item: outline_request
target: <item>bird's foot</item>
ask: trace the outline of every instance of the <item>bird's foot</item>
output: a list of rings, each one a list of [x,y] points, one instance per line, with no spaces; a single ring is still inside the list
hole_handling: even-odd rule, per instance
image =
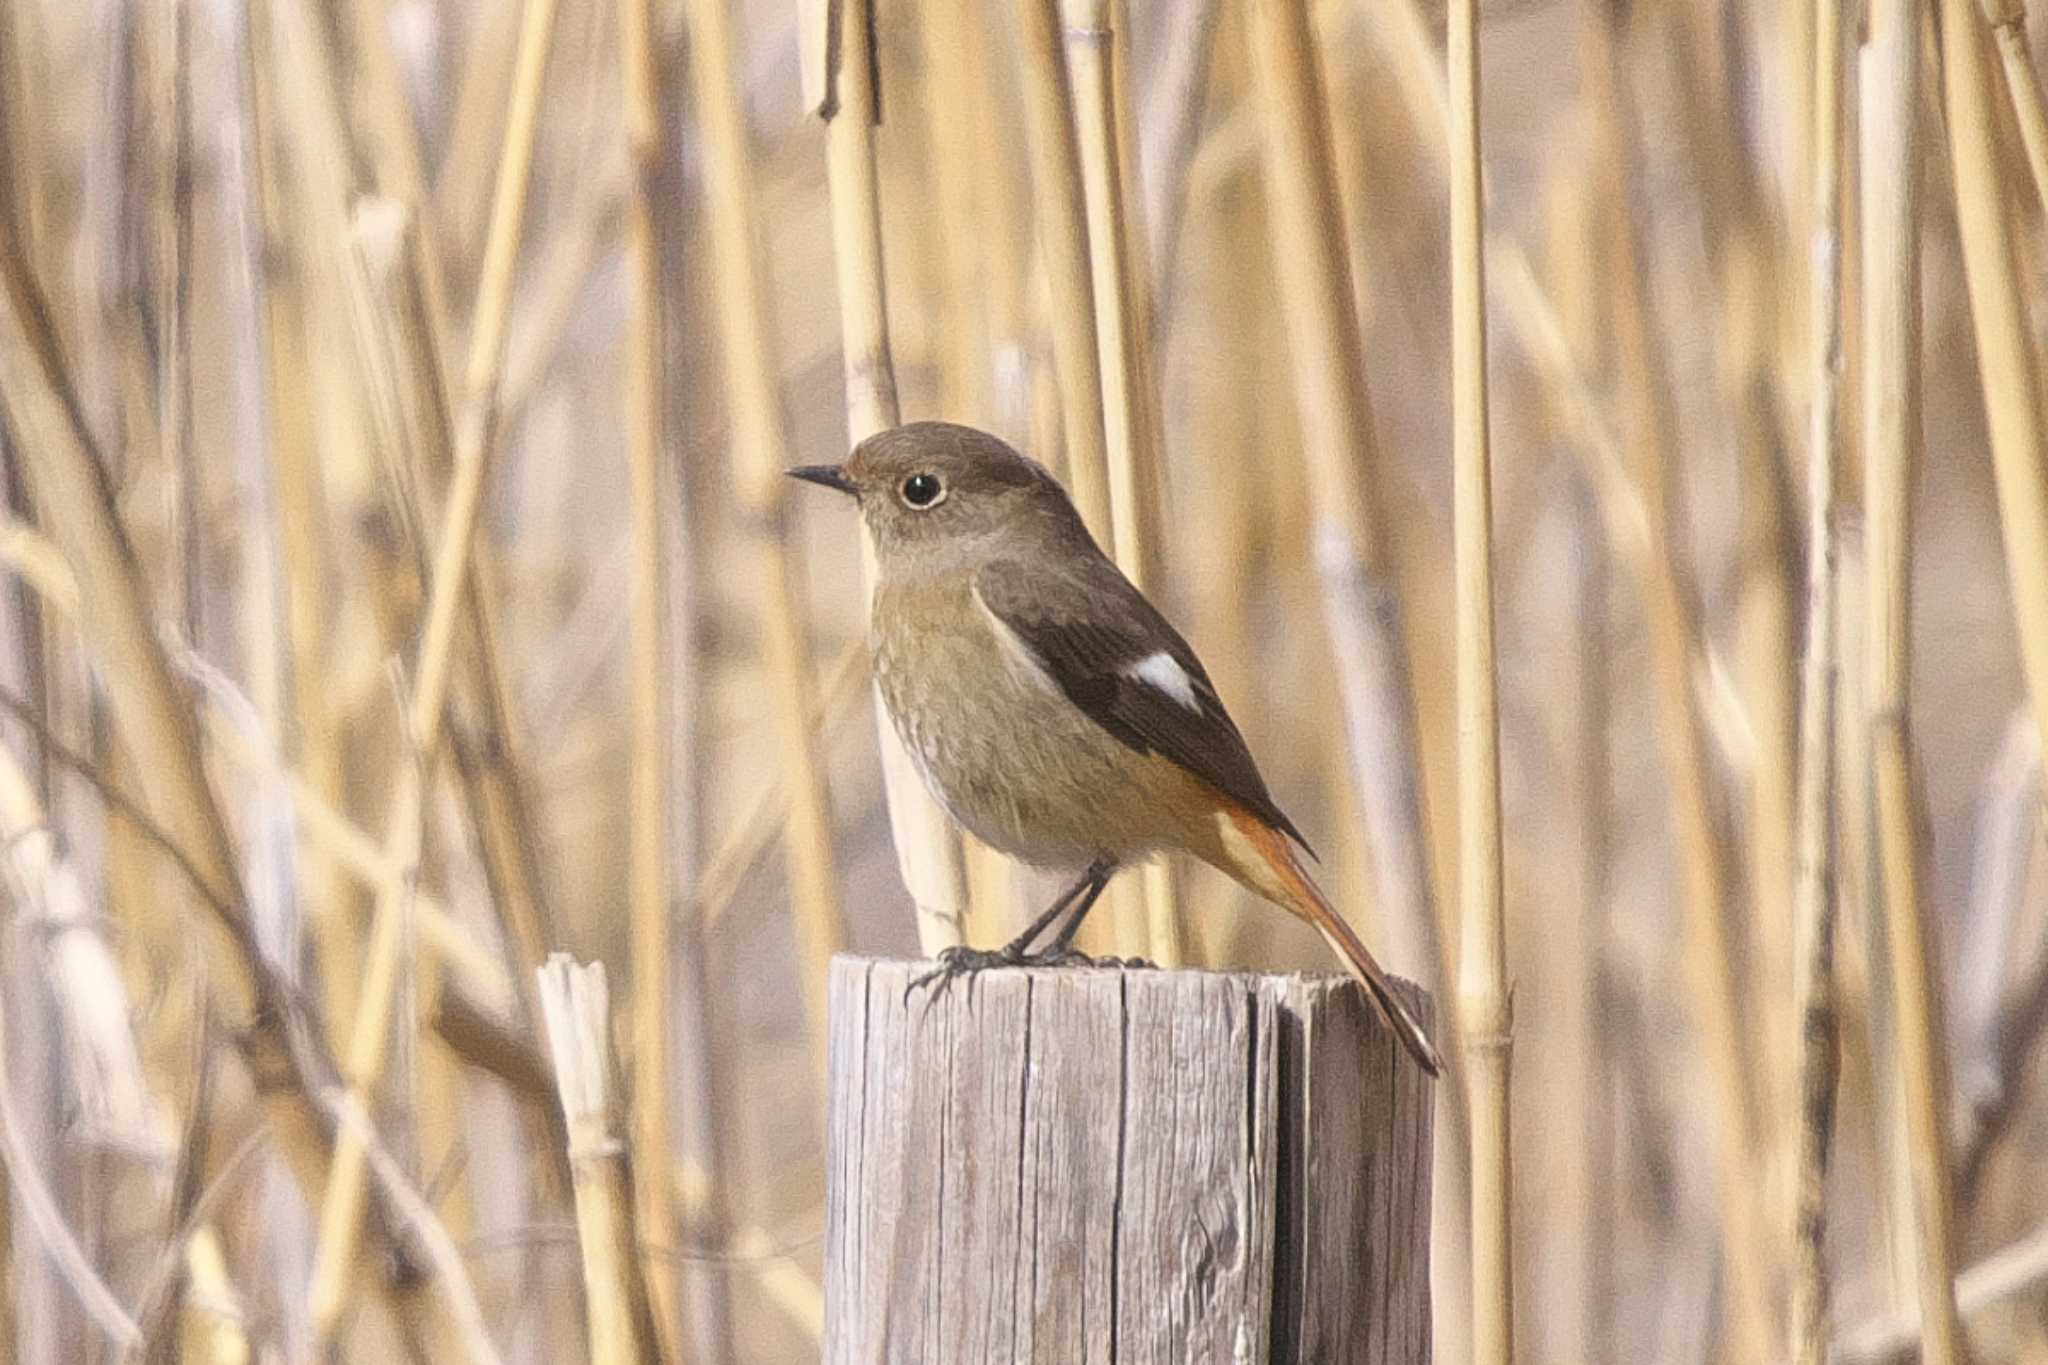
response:
[[[906,1005],[911,995],[921,988],[929,986],[931,993],[927,1008],[941,997],[956,979],[967,977],[971,987],[973,977],[980,972],[994,968],[1034,965],[1029,955],[1018,952],[1011,947],[995,950],[975,949],[962,944],[942,949],[936,956],[934,966],[911,979],[905,989],[904,998]]]
[[[956,979],[967,978],[971,993],[973,978],[982,971],[999,968],[1089,968],[1123,970],[1156,970],[1156,964],[1141,957],[1091,956],[1069,945],[1052,945],[1034,952],[1012,944],[996,950],[978,949],[962,945],[945,948],[937,954],[932,967],[909,980],[905,988],[904,1003],[920,988],[930,987],[927,1008],[945,994]]]

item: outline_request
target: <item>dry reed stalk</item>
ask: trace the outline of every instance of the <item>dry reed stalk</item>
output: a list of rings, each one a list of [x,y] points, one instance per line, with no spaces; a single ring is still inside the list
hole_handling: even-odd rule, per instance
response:
[[[1457,631],[1460,949],[1458,988],[1471,1139],[1473,1361],[1505,1365],[1514,1359],[1510,1094],[1513,1019],[1507,972],[1502,890],[1499,737],[1494,630],[1492,499],[1482,192],[1477,0],[1451,0],[1447,48],[1451,181],[1450,228],[1455,578]]]
[[[825,120],[827,173],[837,276],[849,445],[902,422],[889,329],[873,129],[878,120],[877,55],[873,46],[873,9],[863,0],[840,0],[823,8],[817,21],[837,24],[837,32],[811,35],[835,64],[825,68],[823,87],[805,98]],[[928,956],[959,942],[969,899],[960,838],[923,784],[876,691],[873,699],[886,802],[899,869],[913,902],[921,950]],[[862,529],[863,599],[871,598],[874,587],[873,549]]]
[[[1834,983],[1835,881],[1834,867],[1836,678],[1836,473],[1843,362],[1842,275],[1842,125],[1843,35],[1839,0],[1816,0],[1810,324],[1811,353],[1808,496],[1806,650],[1801,678],[1794,987],[1799,1076],[1797,1165],[1794,1198],[1790,1349],[1797,1365],[1825,1365],[1829,1334],[1829,1292],[1825,1254],[1826,1179],[1832,1142],[1839,1067]],[[1876,196],[1881,175],[1863,180],[1865,191]],[[1882,290],[1871,290],[1865,302],[1878,307]],[[1875,213],[1865,215],[1867,230],[1879,221]]]
[[[1761,1191],[1744,1167],[1759,1131],[1754,1060],[1737,1002],[1734,945],[1730,942],[1726,882],[1694,687],[1695,664],[1703,652],[1699,610],[1681,564],[1673,455],[1675,428],[1660,341],[1654,336],[1646,270],[1630,195],[1636,162],[1622,83],[1626,69],[1614,27],[1620,20],[1603,8],[1584,22],[1582,50],[1599,197],[1607,214],[1609,275],[1615,294],[1615,349],[1632,457],[1633,490],[1641,500],[1640,551],[1658,730],[1669,789],[1683,896],[1684,962],[1688,991],[1716,1099],[1717,1194],[1722,1218],[1721,1243],[1735,1343],[1745,1359],[1766,1360],[1777,1351],[1766,1266],[1757,1249],[1771,1247]]]
[[[1254,0],[1249,9],[1254,96],[1260,114],[1272,246],[1309,475],[1313,548],[1344,704],[1354,773],[1367,821],[1390,965],[1397,971],[1429,973],[1446,985],[1457,979],[1448,957],[1451,935],[1432,886],[1414,735],[1414,708],[1396,590],[1389,574],[1373,488],[1380,466],[1365,378],[1363,347],[1340,237],[1323,98],[1307,21],[1299,0]]]
[[[1060,0],[1019,0],[1015,16],[1039,261],[1045,275],[1053,367],[1058,379],[1066,477],[1078,510],[1098,541],[1112,545],[1111,497],[1100,356],[1091,273],[1084,187],[1060,26]]]
[[[1968,4],[1955,6],[1941,5],[1942,73],[1958,223],[1999,503],[2000,519],[2025,677],[2037,724],[2048,739],[2048,456],[2026,307],[2029,292],[2015,253],[2013,218],[1995,144],[1992,75],[1985,60],[1981,32]]]
[[[629,578],[629,701],[628,908],[633,966],[631,1135],[649,1177],[635,1185],[633,1217],[642,1240],[657,1247],[680,1246],[674,1203],[660,1174],[668,1170],[672,1149],[674,947],[671,934],[672,722],[666,555],[670,535],[661,466],[671,458],[664,418],[663,330],[666,299],[657,202],[667,150],[660,93],[664,76],[655,40],[652,0],[619,0],[620,48],[626,143],[632,171],[626,214],[628,290],[624,404],[628,441],[631,567]],[[638,1260],[656,1331],[645,1345],[652,1359],[681,1360],[679,1284],[673,1270],[650,1257]]]
[[[201,920],[228,940],[211,958],[211,1006],[245,1045],[248,1064],[265,1076],[289,1076],[290,1084],[266,1086],[278,1144],[303,1182],[316,1183],[333,1125],[307,1087],[308,1074],[330,1065],[312,1038],[288,1036],[286,1024],[297,1008],[269,978],[241,894],[224,822],[205,779],[194,722],[156,635],[133,551],[123,532],[99,456],[90,443],[49,318],[48,306],[20,251],[0,250],[0,392],[18,451],[35,484],[42,524],[81,580],[94,583],[94,592],[81,595],[81,633],[97,662],[115,723],[133,760],[144,809],[160,824],[190,870],[193,889],[210,912]]]
[[[402,115],[409,105],[392,65],[389,34],[370,12],[377,0],[357,2],[357,57],[373,93],[359,104],[373,112],[372,157],[404,211],[382,241],[365,241],[363,205],[354,214],[355,263],[366,268],[380,307],[357,325],[357,359],[369,389],[386,375],[407,417],[407,441],[384,441],[401,518],[411,529],[423,579],[430,554],[424,529],[438,512],[456,456],[451,401],[454,333],[445,296],[445,268],[435,234],[420,230],[427,192],[417,144]],[[487,737],[483,742],[457,747],[458,767],[490,890],[520,969],[514,973],[531,1024],[537,1020],[531,973],[543,962],[553,932],[542,892],[520,738],[514,725],[497,610],[499,573],[489,544],[472,545],[455,702],[466,729]],[[498,398],[498,429],[511,429],[520,408],[514,388],[516,354],[508,340]],[[344,272],[352,294],[360,271]]]
[[[425,582],[433,572],[427,523],[437,507],[438,486],[454,463],[452,422],[424,294],[425,263],[420,236],[408,211],[394,201],[365,198],[354,212],[349,295],[354,308],[363,395],[393,494],[392,505]],[[516,750],[508,721],[509,702],[502,694],[490,572],[478,555],[488,547],[472,543],[472,572],[466,592],[474,608],[464,615],[454,711],[485,736],[490,756],[474,760],[465,745],[458,766],[496,910],[525,989],[517,994],[528,1021],[539,1018],[530,969],[543,961],[551,930],[534,884],[533,851]],[[484,714],[472,723],[463,709],[478,707]]]
[[[315,426],[321,414],[308,364],[312,335],[308,298],[317,292],[304,240],[318,233],[293,230],[318,217],[305,211],[309,194],[295,195],[279,153],[290,157],[280,86],[283,82],[268,2],[255,0],[246,12],[244,87],[250,97],[252,219],[263,243],[257,279],[261,293],[270,462],[269,503],[285,625],[281,672],[287,683],[278,727],[282,743],[312,788],[329,801],[340,803],[344,779],[339,729],[325,682],[332,562],[324,532],[328,520]],[[352,917],[342,907],[333,870],[316,851],[301,868],[308,901],[325,912],[308,916],[321,973],[323,1015],[330,1030],[345,1030],[353,1016],[355,974],[343,968],[358,952]]]
[[[2025,0],[1979,0],[1986,20],[1991,27],[2006,79],[2006,90],[2021,137],[2037,196],[2044,209],[2048,209],[2048,107],[2044,107],[2043,89],[2027,44]]]
[[[615,1135],[609,995],[603,963],[581,965],[559,953],[540,972],[540,992],[568,1140],[586,1297],[592,1365],[634,1365],[656,1358],[645,1305],[636,1294],[634,1208],[626,1145]],[[644,1179],[638,1183],[662,1187],[662,1180]]]
[[[1554,889],[1549,903],[1570,907],[1558,959],[1574,975],[1565,989],[1559,1027],[1564,1083],[1557,1102],[1569,1125],[1553,1208],[1562,1222],[1563,1254],[1551,1257],[1556,1283],[1571,1286],[1569,1306],[1558,1318],[1561,1357],[1601,1365],[1613,1356],[1612,1219],[1616,1166],[1609,1080],[1613,1061],[1601,1025],[1611,927],[1608,918],[1616,826],[1612,794],[1613,760],[1609,732],[1611,590],[1596,508],[1583,479],[1574,477],[1561,492],[1561,534],[1570,554],[1568,586],[1556,605],[1562,627],[1555,662],[1557,695],[1575,700],[1559,717],[1559,751],[1568,782],[1563,805],[1574,814],[1571,878]],[[1559,296],[1571,303],[1572,351],[1597,367],[1609,334],[1592,222],[1597,211],[1588,194],[1583,136],[1572,137],[1546,198],[1545,257]]]
[[[1116,92],[1119,43],[1110,0],[1061,0],[1086,220],[1107,464],[1112,553],[1122,570],[1142,591],[1157,588],[1158,543],[1156,493],[1161,458],[1147,311],[1134,286],[1143,269],[1131,258],[1144,239],[1130,221],[1125,190],[1128,168],[1120,163]],[[1145,953],[1165,967],[1179,967],[1184,955],[1179,907],[1170,867],[1160,861],[1141,867],[1139,881],[1119,883],[1118,890],[1145,925]],[[1118,918],[1128,924],[1133,911],[1126,909]]]
[[[1873,286],[1868,333],[1865,500],[1870,571],[1868,653],[1875,829],[1914,1201],[1926,1357],[1939,1365],[1967,1358],[1952,1292],[1954,1266],[1946,1071],[1935,949],[1923,907],[1919,812],[1911,763],[1908,705],[1910,635],[1911,487],[1920,434],[1916,103],[1919,43],[1913,7],[1900,5],[1873,12],[1873,30],[1890,44],[1880,98],[1872,100],[1870,147],[1913,178],[1877,189],[1869,231]],[[1971,95],[1957,89],[1975,78],[1976,114],[1988,113],[1974,13],[1964,0],[1944,6],[1948,100],[1960,192],[1967,181],[1965,134]],[[1873,186],[1892,177],[1872,175]]]
[[[1972,1321],[2018,1301],[2037,1297],[2048,1280],[2048,1226],[2044,1226],[1961,1271],[1954,1283],[1956,1303],[1962,1316]],[[1835,1365],[1901,1365],[1922,1359],[1921,1321],[1917,1312],[1905,1311],[1882,1315],[1846,1336],[1833,1358]]]
[[[543,84],[555,15],[555,0],[528,0],[523,19],[499,170],[464,378],[463,411],[456,429],[454,466],[439,536],[408,710],[408,736],[416,761],[402,773],[388,816],[383,848],[388,861],[407,867],[414,861],[430,771],[440,745],[455,641],[487,470],[495,444],[506,325],[523,226]],[[316,1343],[329,1338],[343,1309],[360,1223],[366,1153],[359,1126],[341,1133],[320,1212],[320,1236],[308,1296],[309,1323]],[[403,935],[408,879],[378,895],[355,1020],[344,1061],[352,1102],[360,1109],[366,1088],[383,1069]]]
[[[692,0],[686,7],[697,115],[703,141],[706,225],[732,433],[731,456],[743,526],[749,529],[779,746],[792,796],[784,841],[796,929],[799,981],[806,1002],[812,1042],[822,1075],[827,977],[830,959],[846,940],[823,755],[810,724],[812,679],[811,645],[798,594],[804,566],[788,502],[789,436],[777,386],[779,373],[768,323],[767,276],[757,255],[757,210],[726,0]]]

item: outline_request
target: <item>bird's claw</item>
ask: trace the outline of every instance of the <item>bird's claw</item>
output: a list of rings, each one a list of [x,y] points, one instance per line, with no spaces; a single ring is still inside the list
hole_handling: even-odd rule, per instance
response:
[[[905,1005],[919,988],[930,987],[927,1009],[946,993],[955,979],[967,978],[971,995],[973,978],[983,971],[998,968],[1087,968],[1121,970],[1157,970],[1156,964],[1142,957],[1091,956],[1071,946],[1052,946],[1036,951],[1025,951],[1013,944],[996,950],[976,949],[961,944],[946,948],[937,953],[932,967],[912,978],[906,985],[903,998]]]

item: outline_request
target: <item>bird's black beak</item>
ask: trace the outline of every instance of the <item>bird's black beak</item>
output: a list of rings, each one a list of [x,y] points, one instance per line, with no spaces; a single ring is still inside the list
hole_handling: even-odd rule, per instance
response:
[[[857,496],[858,486],[845,473],[842,467],[837,465],[816,465],[792,468],[786,471],[791,477],[828,487],[849,495]]]

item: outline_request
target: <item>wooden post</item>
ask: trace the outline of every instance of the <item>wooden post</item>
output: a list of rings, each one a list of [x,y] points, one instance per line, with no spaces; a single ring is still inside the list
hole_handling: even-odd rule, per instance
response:
[[[1182,1365],[1191,1361],[1411,1365],[1430,1360],[1429,1219],[1433,1088],[1348,980],[1147,970],[996,970],[906,999],[906,984],[930,965],[839,956],[832,966],[825,1362],[829,1365],[916,1360]],[[1426,1024],[1431,1002],[1417,987],[1398,985]]]

